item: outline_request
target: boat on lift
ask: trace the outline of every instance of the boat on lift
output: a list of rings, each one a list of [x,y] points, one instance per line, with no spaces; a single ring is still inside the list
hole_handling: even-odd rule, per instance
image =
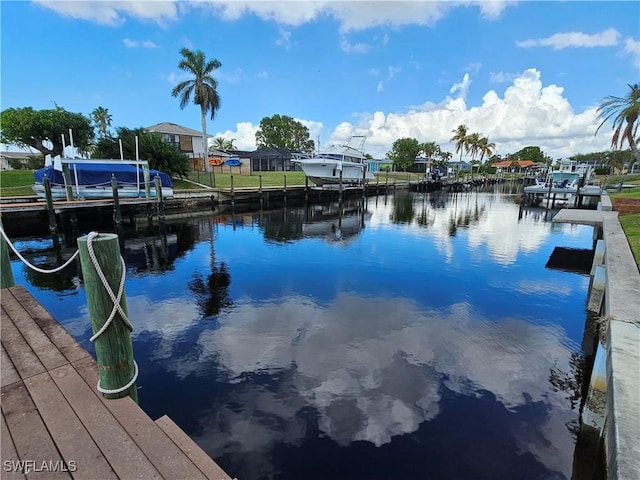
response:
[[[366,136],[351,136],[344,145],[332,147],[318,153],[310,158],[293,159],[292,162],[299,164],[308,179],[316,185],[321,187],[333,185],[359,185],[375,179],[363,150]],[[352,142],[359,142],[357,146],[353,146]]]

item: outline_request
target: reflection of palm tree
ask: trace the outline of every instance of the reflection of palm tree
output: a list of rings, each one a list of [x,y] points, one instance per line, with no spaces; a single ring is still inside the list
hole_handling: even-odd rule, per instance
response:
[[[393,211],[390,218],[393,223],[398,223],[409,224],[414,220],[415,213],[412,196],[408,194],[399,194],[393,197]]]
[[[229,295],[228,288],[231,281],[226,264],[223,261],[221,264],[212,266],[212,272],[205,280],[199,272],[194,272],[194,277],[188,284],[189,289],[198,296],[197,302],[202,311],[203,317],[216,315],[223,309],[231,306],[233,303]]]
[[[632,169],[633,165],[636,161],[640,161],[640,152],[637,147],[638,140],[637,136],[640,114],[640,84],[628,85],[630,90],[625,97],[621,97],[609,96],[604,99],[598,108],[597,112],[602,121],[595,133],[609,120],[612,119],[614,132],[612,138],[611,144],[614,149],[619,147],[620,151],[626,141],[628,143],[633,153],[634,160],[632,160],[629,166],[629,173]]]

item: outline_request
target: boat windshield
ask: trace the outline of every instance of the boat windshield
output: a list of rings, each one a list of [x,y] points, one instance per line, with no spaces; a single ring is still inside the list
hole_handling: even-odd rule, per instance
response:
[[[319,153],[316,158],[321,158],[339,161],[347,162],[362,163],[363,159],[361,158],[343,154],[331,153]]]

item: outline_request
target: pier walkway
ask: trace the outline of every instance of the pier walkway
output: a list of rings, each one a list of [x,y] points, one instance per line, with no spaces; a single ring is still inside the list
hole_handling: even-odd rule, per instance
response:
[[[21,286],[2,289],[0,297],[1,309],[1,454],[3,479],[27,478],[138,479],[203,479],[226,480],[231,478],[166,416],[154,421],[129,397],[112,400],[105,399],[96,390],[98,376],[96,363],[87,351]]]

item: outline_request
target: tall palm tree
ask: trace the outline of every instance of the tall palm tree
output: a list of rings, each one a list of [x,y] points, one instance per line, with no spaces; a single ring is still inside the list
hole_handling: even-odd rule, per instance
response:
[[[430,170],[432,160],[433,156],[439,153],[440,149],[439,145],[435,142],[427,142],[421,145],[421,149],[424,153],[427,159],[427,163],[426,170]]]
[[[232,139],[228,140],[224,137],[218,137],[214,138],[212,147],[213,147],[219,150],[233,150],[234,148],[234,144],[235,139]]]
[[[607,121],[612,120],[613,134],[611,144],[612,148],[622,150],[625,141],[628,143],[633,154],[634,159],[628,167],[631,172],[634,162],[640,162],[640,154],[637,144],[640,139],[637,134],[640,123],[639,119],[640,115],[640,84],[637,83],[633,85],[628,84],[629,90],[625,97],[608,96],[604,98],[597,110],[598,116],[603,120],[596,131],[596,135],[599,130]]]
[[[95,125],[98,130],[100,138],[102,138],[106,136],[109,128],[112,123],[112,117],[106,108],[100,106],[93,110],[90,116]]]
[[[480,161],[481,163],[486,155],[488,159],[492,155],[495,149],[495,143],[489,141],[488,137],[485,136],[479,139],[478,146],[478,151],[480,154]]]
[[[180,52],[182,57],[177,67],[190,74],[193,78],[179,83],[172,91],[172,96],[180,98],[180,108],[183,109],[190,102],[193,94],[193,103],[200,106],[203,137],[203,155],[206,156],[208,151],[208,145],[206,129],[206,116],[208,112],[212,121],[215,117],[216,113],[220,107],[221,100],[217,90],[218,83],[211,75],[213,71],[221,67],[221,63],[217,59],[207,60],[203,52],[198,49],[194,52],[183,46]],[[206,157],[204,162],[207,173],[211,170]]]
[[[456,150],[455,148],[455,153],[460,152],[460,162],[462,161],[462,157],[463,151],[467,153],[469,149],[468,142],[467,129],[466,125],[462,124],[452,131],[454,134],[450,141],[455,142]]]

